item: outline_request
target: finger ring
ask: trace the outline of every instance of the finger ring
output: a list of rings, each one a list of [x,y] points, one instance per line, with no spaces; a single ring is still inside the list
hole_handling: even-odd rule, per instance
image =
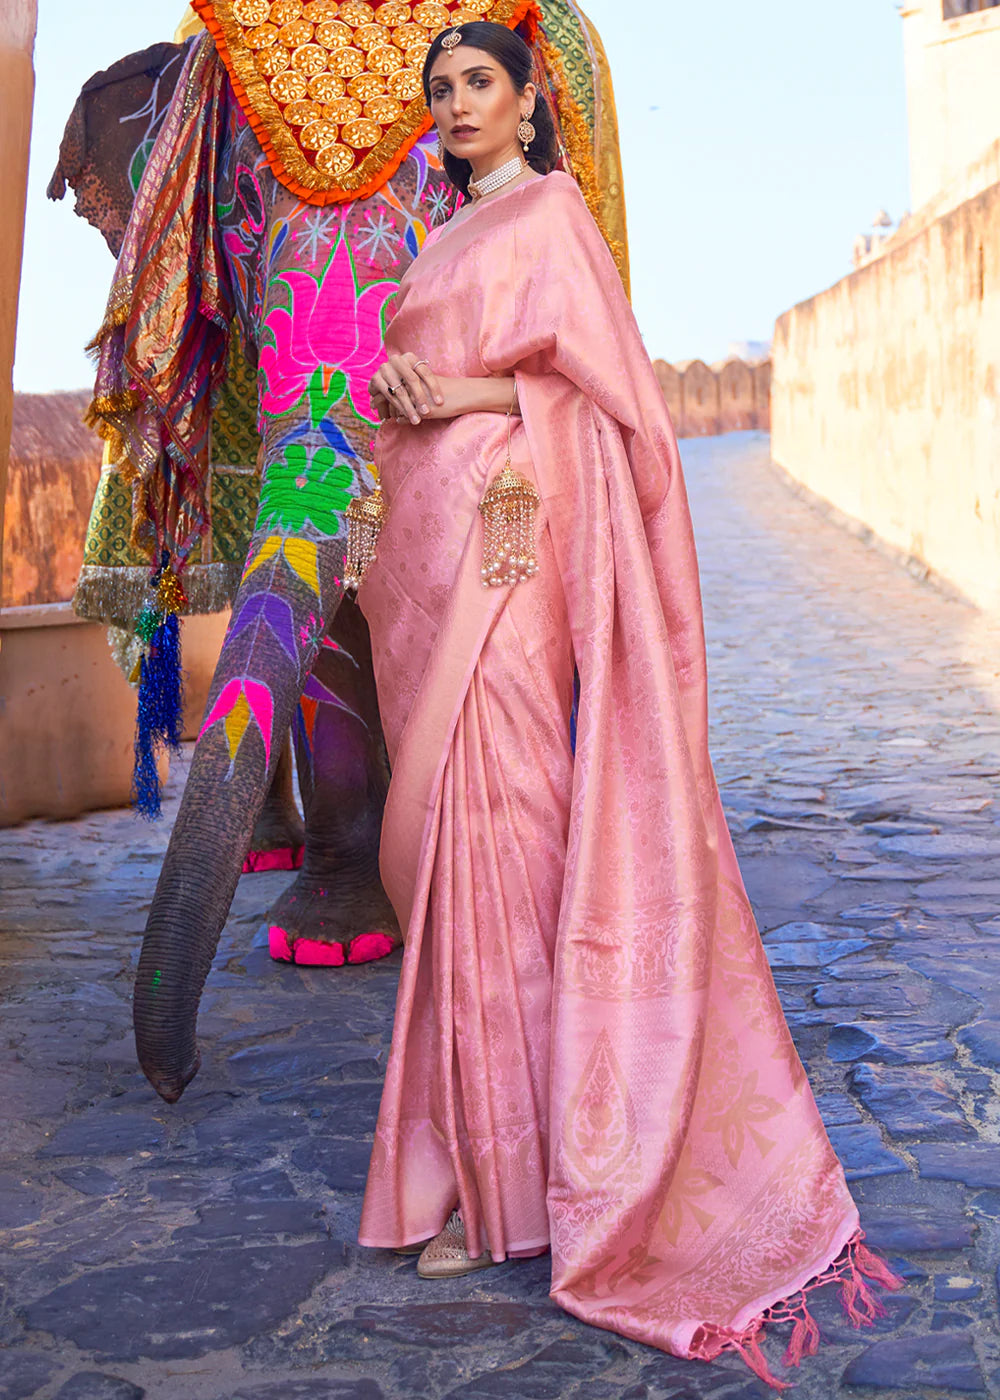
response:
[[[387,391],[389,395],[394,396],[397,391],[401,386],[401,382],[395,385],[387,386]]]
[[[429,365],[429,360],[425,359],[420,359],[413,364],[412,368],[415,369],[421,365]]]

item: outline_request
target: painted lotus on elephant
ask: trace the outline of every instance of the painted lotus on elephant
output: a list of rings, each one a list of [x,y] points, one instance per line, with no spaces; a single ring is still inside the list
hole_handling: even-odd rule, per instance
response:
[[[356,416],[374,426],[376,421],[367,386],[382,357],[386,306],[398,287],[395,278],[387,278],[359,287],[353,255],[342,228],[326,263],[314,272],[292,267],[276,273],[271,281],[270,304],[263,324],[259,357],[260,413],[274,418],[289,412],[308,393],[310,420],[317,424],[346,393]]]

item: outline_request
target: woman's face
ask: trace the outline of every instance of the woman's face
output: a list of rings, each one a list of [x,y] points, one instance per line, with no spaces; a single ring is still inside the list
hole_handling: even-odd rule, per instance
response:
[[[451,53],[442,52],[435,61],[430,78],[430,111],[444,145],[452,155],[470,161],[474,168],[490,164],[505,153],[512,155],[518,150],[517,129],[520,120],[534,107],[535,87],[529,83],[522,94],[517,94],[510,76],[501,63],[485,51],[459,43]]]

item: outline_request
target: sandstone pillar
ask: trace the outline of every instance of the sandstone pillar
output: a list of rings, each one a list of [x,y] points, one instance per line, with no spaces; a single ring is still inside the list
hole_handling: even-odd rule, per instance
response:
[[[4,0],[0,7],[0,189],[4,192],[0,204],[0,546],[2,550],[3,515],[13,402],[12,374],[23,239],[25,205],[34,84],[32,58],[37,22],[37,0]]]

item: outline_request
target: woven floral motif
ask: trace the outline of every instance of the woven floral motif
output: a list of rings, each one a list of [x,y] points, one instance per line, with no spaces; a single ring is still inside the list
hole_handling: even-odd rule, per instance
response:
[[[525,20],[533,27],[539,16],[537,0],[381,0],[191,0],[215,40],[241,104],[278,179],[305,202],[324,204],[364,197],[373,192],[398,165],[431,123],[422,94],[421,70],[432,40],[446,27],[484,18],[513,27]]]

